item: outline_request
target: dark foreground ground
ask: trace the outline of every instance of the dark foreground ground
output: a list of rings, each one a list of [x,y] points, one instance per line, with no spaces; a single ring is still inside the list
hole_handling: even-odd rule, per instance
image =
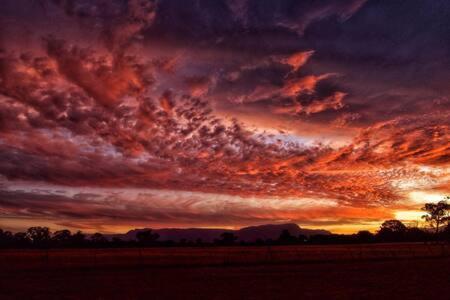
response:
[[[0,252],[0,299],[450,299],[450,261],[448,246],[403,244],[399,245],[337,246],[308,246],[274,247],[270,249],[253,247],[215,248],[131,249],[95,250],[67,250],[39,251],[9,250]]]

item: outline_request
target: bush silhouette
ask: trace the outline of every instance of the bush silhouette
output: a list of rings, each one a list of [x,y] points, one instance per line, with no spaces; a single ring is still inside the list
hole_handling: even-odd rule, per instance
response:
[[[237,238],[234,233],[230,232],[224,232],[220,235],[221,239],[219,240],[215,240],[215,243],[221,245],[233,245],[237,239]]]
[[[34,246],[41,247],[45,247],[49,245],[50,239],[50,231],[48,227],[30,227],[27,231],[27,236],[31,241],[31,242]]]
[[[96,246],[98,247],[102,247],[106,245],[108,242],[107,238],[102,234],[100,233],[95,233],[90,237],[90,241]]]
[[[278,243],[281,244],[294,244],[298,241],[297,240],[293,235],[292,236],[288,229],[284,229],[281,233],[278,239]]]
[[[147,230],[140,231],[136,234],[136,238],[137,242],[141,245],[146,245],[146,246],[150,245],[154,245],[158,238],[159,238],[159,234],[155,233],[153,233],[151,229],[147,229]]]
[[[363,231],[359,231],[356,235],[356,241],[362,243],[370,243],[374,241],[374,235],[370,232],[366,230],[361,230]]]
[[[397,220],[388,220],[384,222],[383,222],[377,234],[377,238],[381,241],[386,241],[390,242],[397,241],[403,241],[407,230],[407,228],[401,221]]]

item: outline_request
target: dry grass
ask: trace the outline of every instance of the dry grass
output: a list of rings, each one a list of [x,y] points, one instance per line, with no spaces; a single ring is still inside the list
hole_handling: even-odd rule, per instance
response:
[[[450,250],[448,245],[402,244],[381,244],[377,245],[356,245],[253,247],[181,248],[49,250],[9,250],[0,252],[0,299],[213,299],[424,299],[447,299],[450,292]]]
[[[275,246],[265,247],[220,247],[144,248],[104,249],[62,249],[40,250],[6,250],[0,251],[0,264],[5,268],[16,268],[27,269],[47,267],[89,267],[96,266],[100,267],[113,266],[200,266],[223,265],[252,265],[286,263],[305,263],[331,261],[344,261],[367,260],[403,259],[423,257],[444,257],[450,255],[450,245],[446,244],[403,243],[399,244],[342,245]]]

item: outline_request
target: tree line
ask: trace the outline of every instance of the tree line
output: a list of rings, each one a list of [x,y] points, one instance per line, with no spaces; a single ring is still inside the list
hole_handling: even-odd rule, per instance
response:
[[[344,235],[346,234],[313,235],[308,237],[304,235],[294,236],[287,230],[282,231],[279,237],[274,240],[270,239],[266,240],[259,239],[252,243],[239,241],[237,236],[231,232],[225,232],[211,243],[206,243],[199,239],[195,241],[182,240],[178,241],[160,241],[158,234],[150,229],[137,232],[136,240],[126,241],[116,237],[109,239],[101,233],[96,233],[89,236],[80,231],[73,233],[66,229],[52,232],[46,227],[31,227],[25,232],[14,233],[0,229],[0,248],[85,248],[132,247],[153,247],[158,246],[162,247],[179,246],[220,246],[243,245],[290,245],[313,244],[342,244],[396,242],[417,242],[440,241],[450,242],[450,205],[447,201],[450,197],[437,203],[428,203],[422,208],[425,213],[422,218],[430,225],[430,229],[423,229],[416,227],[409,227],[398,220],[388,220],[382,223],[378,231],[374,234],[368,231],[360,231],[356,234]]]

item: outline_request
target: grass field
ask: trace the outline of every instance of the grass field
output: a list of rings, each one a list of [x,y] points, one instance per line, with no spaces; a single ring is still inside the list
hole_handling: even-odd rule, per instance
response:
[[[295,299],[449,299],[450,287],[450,245],[424,244],[379,244],[373,245],[289,246],[263,247],[178,248],[121,249],[39,250],[0,250],[0,299],[279,299],[284,298]]]

